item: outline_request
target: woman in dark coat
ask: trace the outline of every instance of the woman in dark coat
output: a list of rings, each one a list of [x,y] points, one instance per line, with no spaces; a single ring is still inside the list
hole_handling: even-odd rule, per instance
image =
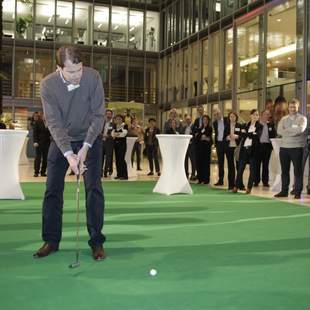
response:
[[[236,147],[239,145],[240,141],[242,126],[238,121],[238,115],[234,112],[230,112],[228,115],[228,121],[224,129],[225,152],[227,160],[228,168],[228,189],[231,190],[234,188],[235,184],[236,167],[235,162],[235,155],[234,155]]]
[[[256,179],[257,166],[259,159],[260,137],[262,133],[263,126],[259,123],[259,114],[257,109],[253,109],[250,114],[251,120],[245,127],[242,131],[242,138],[241,145],[239,162],[238,166],[236,182],[233,192],[237,193],[238,189],[242,187],[242,183],[243,173],[247,164],[249,164],[250,168],[250,172],[247,187],[246,193],[250,194],[254,183]]]
[[[196,154],[197,174],[198,184],[210,184],[210,173],[211,151],[211,147],[213,143],[212,138],[212,128],[209,116],[208,115],[204,115],[202,120],[203,122],[202,126],[196,130],[195,134],[196,146]]]

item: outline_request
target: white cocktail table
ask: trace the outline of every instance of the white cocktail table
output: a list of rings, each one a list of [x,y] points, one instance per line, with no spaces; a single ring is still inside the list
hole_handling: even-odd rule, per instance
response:
[[[0,130],[0,169],[2,177],[0,179],[0,199],[25,199],[24,195],[20,186],[19,177],[19,162],[20,156],[28,131],[24,130]]]
[[[167,135],[163,134],[161,135],[156,135],[157,139],[158,139],[163,163],[161,175],[153,191],[154,192],[169,195],[173,194],[180,193],[192,194],[193,192],[185,173],[185,166],[184,168],[185,157],[190,140],[193,137],[190,135]]]

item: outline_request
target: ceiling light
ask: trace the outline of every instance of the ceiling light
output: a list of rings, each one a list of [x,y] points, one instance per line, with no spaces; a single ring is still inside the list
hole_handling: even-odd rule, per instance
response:
[[[102,23],[101,22],[98,26],[99,30],[102,26]]]
[[[130,38],[129,41],[131,42],[135,40],[135,36],[134,36]]]
[[[277,22],[281,22],[283,20],[281,18],[277,18],[276,20]]]
[[[69,22],[69,19],[66,19],[65,24],[66,26]]]
[[[116,25],[113,29],[113,30],[117,30],[119,27],[119,25]]]
[[[53,16],[51,16],[50,18],[49,16],[48,23],[51,23]]]
[[[129,31],[131,32],[132,31],[136,28],[134,27],[135,26],[131,27]]]

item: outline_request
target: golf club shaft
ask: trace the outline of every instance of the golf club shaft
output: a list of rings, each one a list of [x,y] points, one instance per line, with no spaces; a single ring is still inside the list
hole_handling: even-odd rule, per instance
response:
[[[80,197],[80,179],[81,177],[79,173],[77,176],[77,180],[76,197],[76,202],[77,206],[76,213],[77,211],[76,218],[76,262],[80,261],[79,260],[79,254],[80,250],[79,243],[79,231],[80,221],[79,217]]]

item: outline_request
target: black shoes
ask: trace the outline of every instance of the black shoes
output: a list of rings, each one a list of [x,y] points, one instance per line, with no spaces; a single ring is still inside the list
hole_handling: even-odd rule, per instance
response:
[[[280,192],[277,194],[273,196],[276,198],[284,198],[288,197],[288,193]]]
[[[57,252],[60,246],[52,244],[45,242],[41,248],[36,252],[33,255],[34,258],[40,258],[45,257],[54,252]]]
[[[36,173],[32,176],[36,177],[40,176]]]
[[[149,172],[147,175],[147,176],[151,176],[155,174],[153,172]]]
[[[294,199],[301,199],[301,194],[296,193],[294,196]]]

